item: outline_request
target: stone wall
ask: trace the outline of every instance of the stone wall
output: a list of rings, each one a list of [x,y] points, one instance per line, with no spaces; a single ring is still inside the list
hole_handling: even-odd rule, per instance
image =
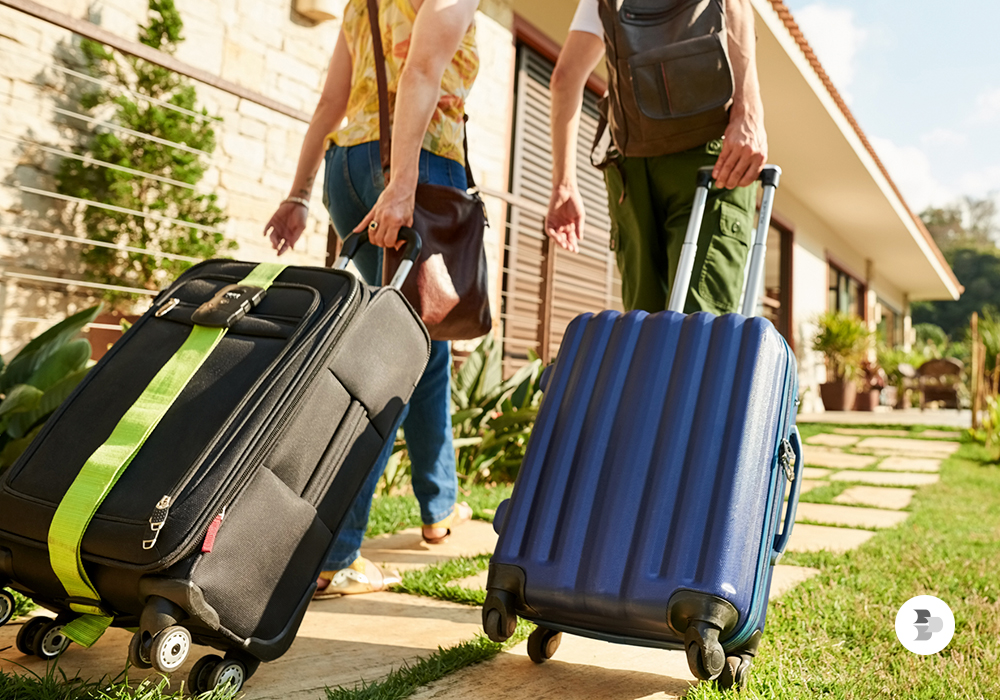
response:
[[[294,11],[291,0],[176,0],[186,27],[176,58],[310,115],[316,105],[339,29],[337,20],[316,25]],[[224,232],[240,245],[233,257],[254,260],[275,259],[263,234],[263,226],[288,191],[307,123],[196,81],[199,104],[221,119],[216,129],[218,143],[202,187],[217,194],[228,217]],[[80,81],[53,70],[52,64],[71,66],[79,61],[79,36],[6,7],[0,7],[0,135],[66,149],[71,142],[71,121],[53,111],[70,103]],[[10,233],[11,224],[79,236],[83,232],[63,230],[56,225],[61,209],[58,201],[17,191],[9,185],[28,185],[51,192],[60,158],[6,139],[0,139],[0,184],[0,229],[0,263],[7,269],[56,277],[79,277],[78,246]],[[484,187],[506,191],[514,53],[509,0],[484,0],[476,21],[483,68],[469,101],[471,161],[477,178]],[[50,323],[93,302],[95,295],[63,286],[6,279],[0,280],[0,353],[6,355]],[[132,0],[103,0],[98,6],[77,0],[45,0],[48,6],[72,16],[89,20],[122,37],[135,40],[138,25],[146,19],[146,4]],[[290,263],[321,265],[325,263],[328,219],[321,203],[321,182],[314,188],[309,227],[293,253],[285,256]],[[499,280],[506,212],[502,201],[487,199],[491,227],[487,232],[487,248],[492,280]],[[499,309],[494,298],[495,320],[499,329]]]

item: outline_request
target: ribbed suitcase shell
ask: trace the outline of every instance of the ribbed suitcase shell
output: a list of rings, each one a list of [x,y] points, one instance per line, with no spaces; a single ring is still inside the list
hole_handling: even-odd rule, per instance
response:
[[[792,428],[796,398],[795,360],[785,342],[766,319],[727,315],[604,311],[577,317],[567,328],[512,496],[497,518],[499,541],[491,564],[518,566],[524,573],[523,600],[518,601],[518,614],[556,629],[616,641],[671,648],[683,647],[682,636],[668,626],[666,607],[674,592],[690,590],[724,598],[738,610],[739,622],[722,644],[729,651],[763,628],[772,562],[771,552],[787,479],[776,452]]]
[[[322,268],[288,267],[280,274],[259,306],[234,324],[164,416],[101,505],[82,539],[82,557],[89,575],[117,626],[137,626],[150,597],[169,599],[187,615],[180,620],[198,642],[270,660],[280,656],[291,643],[314,590],[317,574],[350,506],[381,451],[426,365],[430,344],[426,329],[397,289],[369,287],[347,272]],[[255,264],[217,260],[194,265],[158,297],[151,308],[107,353],[48,422],[24,455],[0,480],[0,586],[10,585],[55,611],[66,611],[65,591],[50,566],[47,539],[52,514],[85,462],[190,333],[192,312],[225,286],[245,278]],[[168,516],[151,547],[150,517],[165,494],[173,497]],[[211,552],[202,551],[210,522],[225,513]]]

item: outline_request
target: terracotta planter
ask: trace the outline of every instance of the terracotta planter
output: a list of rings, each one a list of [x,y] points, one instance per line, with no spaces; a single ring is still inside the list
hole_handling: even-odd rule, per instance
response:
[[[854,382],[829,382],[820,385],[821,396],[824,406],[827,411],[849,411],[853,409],[855,399],[857,392]]]
[[[854,411],[874,411],[880,404],[880,398],[881,390],[876,388],[857,393],[855,400]]]

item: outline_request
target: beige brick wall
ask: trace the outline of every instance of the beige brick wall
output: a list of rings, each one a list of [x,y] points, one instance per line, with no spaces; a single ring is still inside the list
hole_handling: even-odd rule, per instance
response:
[[[294,12],[290,0],[177,0],[186,28],[176,58],[310,114],[317,100],[340,25],[335,21],[315,24]],[[229,218],[224,231],[240,245],[235,257],[253,260],[275,259],[262,233],[264,224],[289,190],[306,123],[195,81],[200,106],[222,119],[216,129],[218,144],[202,187],[216,193]],[[65,96],[79,90],[79,82],[50,69],[53,62],[68,66],[79,59],[77,36],[6,7],[0,9],[0,135],[66,149],[72,133],[67,119],[53,112],[56,106],[74,109]],[[510,29],[513,19],[510,0],[484,0],[476,21],[483,66],[469,102],[472,163],[477,177],[486,188],[506,190],[510,110],[514,55]],[[86,293],[70,294],[63,286],[16,282],[9,278],[0,281],[0,353],[6,355],[51,322],[92,302],[93,296]],[[54,276],[78,276],[77,246],[1,232],[0,263],[6,268]],[[52,190],[60,159],[0,138],[0,183]],[[132,0],[104,0],[96,11],[88,13],[93,4],[80,0],[45,0],[48,7],[91,21],[120,36],[134,41],[139,23],[145,21],[145,3]],[[73,234],[57,225],[62,206],[56,201],[0,186],[0,223]],[[316,184],[309,228],[288,261],[297,265],[325,263],[327,216],[321,204],[321,183]],[[499,200],[486,200],[491,224],[486,241],[494,293],[502,259],[505,210]],[[497,324],[500,312],[493,299]]]

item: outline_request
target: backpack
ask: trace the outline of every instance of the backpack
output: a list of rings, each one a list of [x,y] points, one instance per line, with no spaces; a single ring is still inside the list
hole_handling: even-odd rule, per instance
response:
[[[600,17],[604,26],[609,89],[601,103],[602,121],[606,119],[612,139],[619,153],[631,157],[644,157],[670,154],[697,147],[723,135],[727,126],[734,92],[734,81],[728,53],[724,0],[598,0]]]

